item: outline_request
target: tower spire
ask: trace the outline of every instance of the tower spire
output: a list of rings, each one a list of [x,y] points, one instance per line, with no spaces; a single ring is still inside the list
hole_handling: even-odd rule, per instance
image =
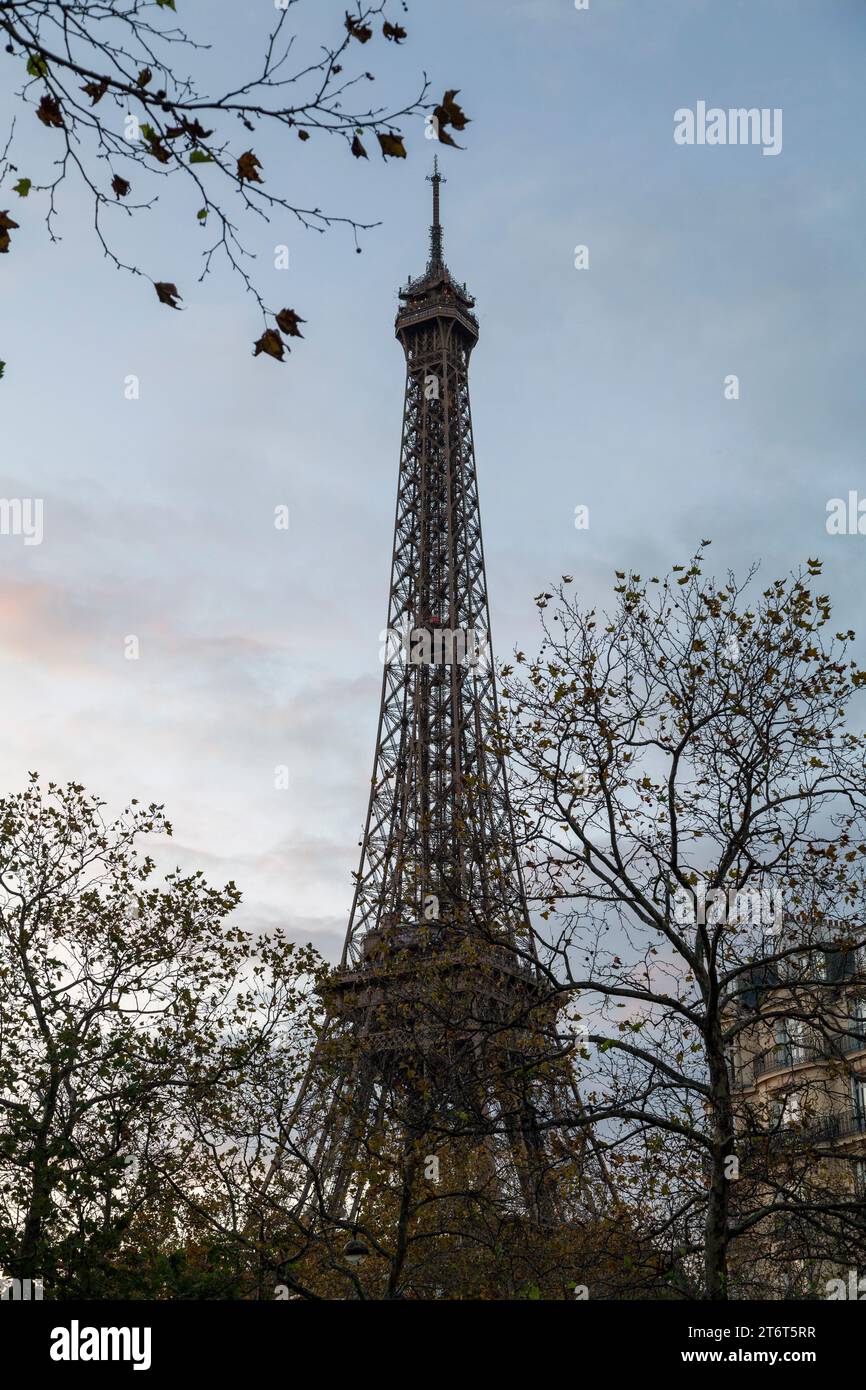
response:
[[[433,221],[431,227],[430,260],[430,269],[441,269],[443,265],[443,237],[440,216],[440,187],[444,180],[439,172],[438,159],[438,154],[434,159],[433,175],[426,176],[433,186]]]

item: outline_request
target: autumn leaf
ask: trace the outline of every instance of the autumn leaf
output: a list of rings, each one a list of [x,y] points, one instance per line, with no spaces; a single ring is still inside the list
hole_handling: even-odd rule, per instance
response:
[[[468,118],[454,99],[459,93],[459,89],[446,91],[441,107],[437,109],[441,113],[439,118],[456,129],[462,131],[469,122]]]
[[[307,141],[310,137],[309,133],[305,130],[298,130],[298,137],[303,141]]]
[[[368,42],[372,37],[372,29],[346,13],[345,22],[345,26],[350,35],[362,43]]]
[[[464,148],[457,143],[446,129],[441,124],[437,126],[437,137],[440,143],[455,148],[460,149]]]
[[[445,92],[442,103],[434,108],[434,115],[439,142],[461,149],[445,128],[451,125],[455,130],[462,131],[470,121],[455,99],[460,89],[452,89]]]
[[[81,90],[91,98],[93,106],[97,104],[105,94],[108,88],[109,82],[108,78],[103,77],[97,82],[92,81],[85,84]]]
[[[356,134],[353,139],[351,147],[352,154],[357,158],[368,158],[367,152],[358,135]]]
[[[164,145],[160,136],[149,124],[142,124],[141,133],[148,147],[148,151],[163,165],[171,161],[172,151]]]
[[[30,189],[32,185],[32,181],[28,178],[21,178],[13,187],[13,191],[23,198],[28,196]]]
[[[31,76],[39,78],[44,78],[48,72],[48,66],[46,61],[42,55],[37,53],[30,56],[26,66],[27,73]]]
[[[304,337],[297,325],[306,321],[299,317],[296,312],[290,309],[282,309],[275,317],[277,325],[282,332],[290,336]]]
[[[111,186],[113,191],[119,199],[128,195],[131,189],[130,183],[119,175],[115,175],[112,179]]]
[[[407,31],[401,26],[392,24],[386,20],[383,25],[383,33],[386,39],[392,40],[398,44],[407,37]]]
[[[205,130],[197,118],[190,122],[186,117],[182,117],[180,125],[167,129],[166,138],[173,139],[185,134],[195,142],[209,138],[213,133],[213,129]]]
[[[46,92],[42,97],[36,112],[38,119],[47,127],[63,128],[64,123],[60,105],[56,98]]]
[[[9,234],[10,230],[19,228],[19,224],[10,218],[7,211],[0,211],[0,253],[8,253],[10,246],[10,238]]]
[[[176,12],[176,7],[175,0],[156,0],[157,6],[161,8],[166,7]]]
[[[377,137],[379,141],[383,156],[383,158],[392,157],[407,158],[407,153],[401,136],[388,133],[377,133]]]
[[[237,159],[237,176],[241,181],[256,182],[263,182],[258,173],[261,165],[253,151],[247,151]]]
[[[153,75],[152,70],[148,67],[144,67],[139,73],[136,81],[136,85],[141,88],[146,87],[151,80]]]
[[[174,284],[166,282],[154,282],[154,287],[160,302],[174,309],[178,309],[179,305],[176,301],[181,298],[179,292]]]
[[[289,349],[275,329],[266,329],[254,346],[254,357],[264,353],[280,361],[284,361],[284,352]]]
[[[190,165],[213,162],[213,156],[202,150],[194,150],[190,153],[189,160]]]

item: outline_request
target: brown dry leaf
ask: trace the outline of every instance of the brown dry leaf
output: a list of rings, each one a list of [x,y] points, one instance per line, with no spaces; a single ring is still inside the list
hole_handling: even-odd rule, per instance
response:
[[[148,152],[162,164],[168,164],[172,158],[172,151],[163,143],[161,135],[148,124],[143,124],[140,129],[147,146]]]
[[[346,13],[345,22],[345,26],[350,35],[359,40],[362,44],[368,42],[372,37],[372,29]]]
[[[438,110],[444,112],[446,123],[451,125],[457,130],[462,131],[469,122],[468,118],[454,99],[459,93],[459,89],[448,90],[444,95],[442,105]]]
[[[377,137],[382,150],[383,158],[392,157],[407,158],[407,153],[401,136],[388,133],[377,133]]]
[[[450,124],[455,130],[462,131],[470,121],[455,99],[460,89],[452,89],[445,92],[442,103],[434,108],[434,116],[436,120],[438,138],[440,142],[457,148],[463,148],[456,143],[446,129]]]
[[[264,353],[280,361],[284,361],[284,354],[288,349],[276,329],[266,329],[254,346],[254,357]]]
[[[111,186],[113,191],[118,198],[126,197],[131,190],[131,186],[129,182],[116,174],[112,179]]]
[[[105,94],[108,88],[109,82],[108,78],[103,77],[97,82],[89,82],[84,85],[81,90],[91,98],[93,106],[97,104]]]
[[[237,161],[237,176],[241,181],[256,182],[263,182],[259,175],[261,165],[256,155],[250,150],[241,155]]]
[[[392,40],[398,44],[407,37],[407,31],[402,26],[392,24],[386,20],[383,25],[383,33],[386,39]]]
[[[197,118],[190,122],[186,117],[181,117],[180,125],[169,128],[166,132],[166,138],[174,139],[182,135],[188,135],[194,142],[206,140],[213,134],[213,129],[205,130]]]
[[[10,218],[7,211],[0,211],[0,253],[8,253],[10,246],[10,230],[19,228],[19,224]]]
[[[62,128],[64,124],[63,115],[57,98],[46,92],[42,97],[36,112],[38,119],[48,127]]]
[[[148,67],[144,67],[139,73],[135,84],[141,88],[146,87],[151,80],[153,75],[152,70]]]
[[[174,309],[178,309],[179,305],[176,301],[181,298],[179,292],[174,284],[166,282],[154,282],[154,286],[160,302]]]
[[[195,140],[204,140],[210,137],[213,133],[213,129],[204,129],[197,118],[190,122],[187,118],[183,117],[182,123],[185,133]]]
[[[353,139],[351,147],[352,154],[357,158],[368,158],[367,152],[358,135],[356,134]]]
[[[303,130],[298,130],[298,137],[303,141],[308,141],[310,137],[309,132]]]
[[[289,336],[303,337],[298,325],[305,322],[294,310],[288,309],[282,309],[275,317],[276,322],[280,330]]]

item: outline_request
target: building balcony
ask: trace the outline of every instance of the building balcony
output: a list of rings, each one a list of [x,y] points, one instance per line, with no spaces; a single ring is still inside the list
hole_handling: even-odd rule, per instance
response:
[[[806,1131],[809,1138],[822,1142],[832,1143],[866,1134],[866,1113],[850,1113],[833,1114],[817,1122]]]
[[[745,1065],[742,1074],[742,1083],[747,1086],[753,1084],[763,1077],[775,1072],[790,1071],[802,1066],[835,1060],[841,1060],[848,1056],[866,1051],[866,1038],[840,1036],[835,1038],[828,1038],[821,1047],[802,1045],[776,1045]]]
[[[834,1149],[852,1140],[861,1141],[866,1132],[866,1113],[847,1110],[839,1112],[830,1112],[806,1123],[800,1122],[779,1123],[777,1128],[743,1135],[745,1145],[758,1145],[768,1142],[774,1151],[793,1150],[800,1155],[811,1152],[818,1146],[828,1146]]]

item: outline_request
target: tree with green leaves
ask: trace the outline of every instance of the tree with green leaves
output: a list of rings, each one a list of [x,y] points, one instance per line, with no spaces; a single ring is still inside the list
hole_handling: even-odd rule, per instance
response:
[[[168,1279],[172,1258],[197,1267],[201,1286],[241,1270],[237,1243],[205,1218],[220,1196],[216,1188],[222,1165],[242,1166],[254,1186],[270,1161],[279,1107],[293,1091],[307,1058],[317,1008],[310,986],[319,966],[313,949],[298,949],[277,930],[259,941],[229,920],[240,896],[233,882],[217,890],[200,873],[170,873],[161,887],[154,883],[154,861],[137,850],[142,836],[171,833],[160,807],[131,805],[117,820],[106,821],[103,804],[77,784],[43,786],[34,774],[26,791],[0,800],[0,1268],[15,1278],[43,1278],[48,1296],[140,1293]]]
[[[422,1039],[468,1036],[494,1070],[518,1068],[520,1079],[570,1092],[575,1043],[541,996],[530,1020],[519,1004],[493,1021],[466,1011],[466,986],[500,988],[496,972],[483,979],[478,959],[465,971],[414,961],[412,990],[399,1014],[420,1042],[382,1098],[352,1189],[335,1207],[321,1137],[328,1104],[353,1106],[352,1093],[325,1104],[329,1071],[364,1061],[367,1039],[330,1018],[331,974],[312,947],[296,947],[278,929],[255,938],[231,921],[240,896],[234,883],[213,889],[199,873],[170,873],[161,885],[140,840],[172,833],[161,807],[132,804],[114,821],[80,784],[43,786],[34,774],[25,791],[0,800],[0,1270],[14,1278],[42,1278],[47,1298],[526,1299],[573,1296],[573,1289],[637,1298],[664,1286],[663,1270],[608,1176],[603,1182],[578,1106],[568,1131],[550,1133],[530,1175],[548,1195],[542,1220],[530,1213],[512,1172],[513,1114],[469,1092],[443,1108]],[[353,1239],[369,1256],[362,1271],[350,1259]]]

